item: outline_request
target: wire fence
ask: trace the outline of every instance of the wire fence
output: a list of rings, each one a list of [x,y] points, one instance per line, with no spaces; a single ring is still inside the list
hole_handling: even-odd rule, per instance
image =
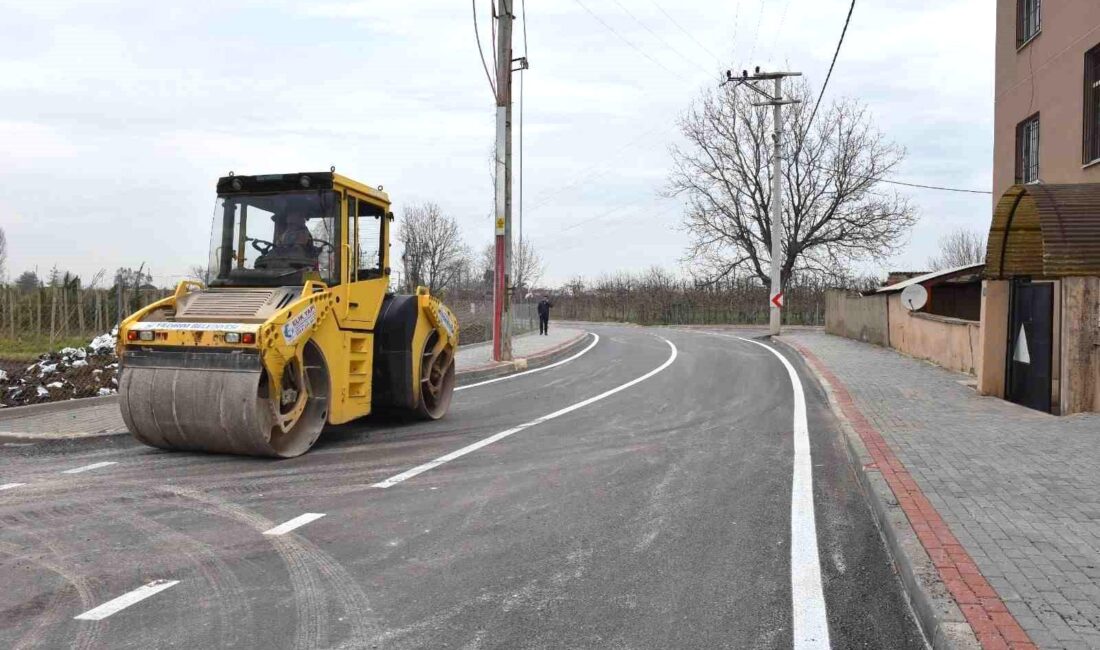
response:
[[[559,295],[554,298],[553,319],[628,322],[646,325],[691,325],[724,324],[762,325],[768,323],[770,316],[769,289],[757,283],[744,282],[720,287],[667,286],[601,287]],[[784,292],[783,323],[790,325],[823,325],[825,317],[825,285],[789,286]]]
[[[12,286],[0,286],[0,408],[111,394],[117,390],[118,367],[112,330],[129,314],[170,294],[172,290],[149,287],[84,288],[57,286],[25,290]],[[479,292],[471,292],[465,298],[456,292],[443,299],[459,319],[461,345],[490,341],[492,333],[492,301]],[[536,330],[538,321],[534,302],[520,300],[512,304],[513,333],[517,335]]]
[[[170,290],[151,287],[134,288],[114,287],[105,289],[53,286],[26,290],[10,286],[0,286],[0,359],[24,359],[63,347],[86,343],[96,336],[109,331],[125,316],[142,307],[169,295]]]
[[[115,338],[110,333],[121,319],[136,310],[168,295],[169,290],[152,287],[85,288],[60,285],[25,289],[13,286],[0,287],[0,407],[14,406],[110,394],[117,390],[117,361],[114,350]]]
[[[444,303],[454,312],[459,322],[459,338],[461,346],[492,340],[493,301],[482,298],[461,300],[453,296],[444,299]],[[511,304],[513,334],[517,335],[536,330],[538,323],[535,303],[531,301],[518,301]]]

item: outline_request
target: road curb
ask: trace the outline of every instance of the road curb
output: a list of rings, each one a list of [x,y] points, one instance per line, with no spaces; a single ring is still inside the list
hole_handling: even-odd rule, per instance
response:
[[[5,431],[5,422],[90,407],[109,405],[118,401],[118,395],[102,396],[5,408],[0,411],[0,443],[15,443],[65,440],[126,434],[128,431],[117,431],[78,433],[26,433]],[[586,331],[555,347],[524,359],[518,359],[512,362],[478,367],[456,373],[456,386],[504,376],[550,364],[566,357],[579,350],[588,340],[590,333]]]
[[[818,368],[815,357],[796,343],[773,337],[773,341],[779,343],[801,357],[822,388],[845,436],[846,448],[871,507],[877,525],[903,585],[903,590],[928,644],[935,650],[980,650],[982,646],[969,622],[940,576],[939,570],[928,553],[892,489],[876,465],[875,460],[838,399],[834,385]]]
[[[591,335],[589,331],[584,331],[575,337],[555,347],[523,359],[517,359],[511,362],[481,366],[469,369],[456,374],[456,387],[471,383],[505,376],[526,370],[539,368],[567,357],[579,350],[585,345]]]
[[[111,395],[73,399],[29,405],[7,407],[0,410],[0,430],[3,430],[3,423],[10,420],[57,412],[62,412],[79,408],[103,405],[117,402],[118,398],[116,393]]]

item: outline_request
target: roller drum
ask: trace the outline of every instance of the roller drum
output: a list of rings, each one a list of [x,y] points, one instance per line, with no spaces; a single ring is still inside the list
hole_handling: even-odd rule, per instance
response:
[[[311,394],[304,412],[289,431],[283,432],[276,423],[271,402],[264,394],[264,373],[260,371],[225,370],[153,367],[124,367],[120,379],[119,393],[122,416],[129,430],[136,439],[148,445],[165,449],[275,457],[299,456],[310,448],[321,432],[327,417],[327,390],[319,396]]]

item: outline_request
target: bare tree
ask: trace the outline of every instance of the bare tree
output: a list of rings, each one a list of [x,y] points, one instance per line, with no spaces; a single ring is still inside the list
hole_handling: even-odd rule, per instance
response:
[[[2,228],[0,228],[0,284],[6,279],[6,265],[7,259],[6,236]]]
[[[89,282],[88,281],[87,287],[92,289],[99,288],[99,285],[103,280],[106,274],[106,269],[100,269],[94,274]]]
[[[986,239],[980,234],[963,228],[959,228],[942,236],[939,241],[939,254],[928,259],[928,266],[933,270],[940,270],[982,263],[985,261],[986,249]]]
[[[785,155],[780,172],[784,175],[782,280],[785,286],[793,274],[834,277],[856,261],[884,259],[895,251],[917,218],[907,199],[877,183],[904,159],[904,150],[881,136],[863,105],[847,99],[821,109],[812,128],[806,124],[814,100],[805,81],[795,86],[791,94],[803,101],[784,109]],[[771,212],[771,161],[773,124],[770,109],[751,106],[758,99],[749,89],[729,87],[705,93],[679,121],[688,145],[672,149],[674,164],[666,192],[686,199],[685,228],[693,238],[686,257],[696,274],[715,280],[747,274],[768,282],[772,233]]]
[[[405,247],[402,258],[406,288],[413,291],[417,286],[427,286],[432,293],[441,293],[468,273],[470,252],[462,240],[458,224],[453,218],[446,216],[437,204],[429,202],[405,208],[397,237]]]
[[[208,265],[193,265],[188,268],[187,279],[192,279],[197,280],[205,284],[208,284],[215,274],[212,268]]]
[[[512,271],[509,280],[514,289],[524,295],[536,286],[541,279],[545,271],[545,267],[540,256],[529,240],[523,240],[521,244],[513,247]],[[495,245],[489,244],[482,251],[480,263],[480,274],[484,281],[491,287],[493,276],[495,272]]]

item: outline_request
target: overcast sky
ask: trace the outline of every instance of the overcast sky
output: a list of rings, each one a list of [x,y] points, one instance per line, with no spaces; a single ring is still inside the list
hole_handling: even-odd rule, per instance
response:
[[[458,219],[472,249],[491,242],[493,101],[475,45],[470,3],[463,0],[367,1],[70,2],[0,0],[0,226],[8,233],[8,276],[36,267],[44,274],[54,265],[82,275],[145,263],[159,283],[171,284],[207,256],[216,179],[231,170],[243,174],[328,169],[386,188],[399,211],[410,202],[433,200]],[[726,68],[781,67],[803,71],[815,90],[821,86],[847,10],[848,0],[733,0],[687,3],[668,0],[528,0],[529,69],[525,81],[524,234],[545,257],[548,283],[655,265],[678,268],[686,240],[677,203],[657,197],[670,166],[668,148],[676,139],[675,117]],[[909,151],[897,179],[989,190],[991,178],[994,6],[987,0],[882,0],[858,3],[827,96],[855,96],[867,104],[882,131]],[[886,267],[922,268],[940,233],[958,226],[987,229],[992,200],[989,196],[906,190],[923,216],[904,252]],[[488,48],[488,0],[478,0],[483,42]],[[515,53],[524,52],[519,22]]]

